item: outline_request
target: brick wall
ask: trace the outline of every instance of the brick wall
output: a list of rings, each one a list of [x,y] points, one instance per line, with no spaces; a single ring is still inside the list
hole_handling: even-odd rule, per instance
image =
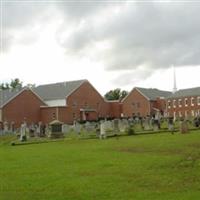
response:
[[[123,103],[122,107],[123,115],[126,117],[132,117],[133,115],[133,114],[142,116],[146,116],[150,114],[150,105],[149,100],[146,99],[137,89],[133,89],[129,94],[122,102]]]
[[[18,128],[24,120],[29,124],[33,122],[33,123],[37,123],[40,119],[40,106],[45,104],[31,91],[32,90],[27,89],[23,91],[20,94],[14,98],[3,107],[2,112],[3,113],[2,115],[3,121],[7,121],[10,125],[11,122],[15,122],[14,123],[15,128]]]

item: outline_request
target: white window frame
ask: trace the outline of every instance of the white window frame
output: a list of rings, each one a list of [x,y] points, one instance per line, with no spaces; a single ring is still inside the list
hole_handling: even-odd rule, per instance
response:
[[[167,103],[168,109],[172,108],[171,107],[171,100],[168,100]]]
[[[191,97],[190,101],[191,99],[191,106],[194,106],[194,102],[192,101],[194,101],[194,97]]]
[[[197,99],[197,105],[200,105],[200,96],[198,96]]]
[[[185,98],[184,101],[185,107],[189,106],[188,105],[188,98]],[[187,105],[186,103],[187,100]]]
[[[173,108],[176,108],[176,99],[174,99],[173,102]]]
[[[182,99],[179,99],[178,102],[178,106],[181,107],[182,107]]]

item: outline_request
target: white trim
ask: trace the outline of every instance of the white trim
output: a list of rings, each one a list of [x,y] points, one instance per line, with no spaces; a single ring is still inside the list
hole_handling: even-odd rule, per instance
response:
[[[198,96],[197,99],[197,105],[200,105],[200,96]]]
[[[176,99],[173,99],[173,108],[176,108]]]
[[[184,98],[184,103],[185,107],[188,107],[188,98]],[[186,103],[187,100],[187,105]]]
[[[167,109],[171,109],[171,100],[167,100]],[[169,104],[170,102],[170,106]]]
[[[178,107],[182,107],[182,99],[178,99]],[[181,103],[180,104],[180,102],[181,102]]]
[[[193,100],[194,102],[194,97],[191,97],[190,102],[191,100],[191,106],[194,106]]]

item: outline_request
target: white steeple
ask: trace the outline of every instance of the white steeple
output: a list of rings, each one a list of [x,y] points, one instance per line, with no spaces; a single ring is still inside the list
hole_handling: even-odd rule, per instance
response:
[[[173,79],[174,82],[173,85],[174,83],[173,88],[173,92],[174,94],[177,90],[176,81],[176,73],[174,65],[172,65],[173,69],[173,74],[174,78],[173,76],[174,81]]]

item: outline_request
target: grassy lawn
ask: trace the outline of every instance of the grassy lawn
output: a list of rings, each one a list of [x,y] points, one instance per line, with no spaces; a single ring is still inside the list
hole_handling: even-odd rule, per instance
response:
[[[113,200],[133,200],[137,199],[158,200],[174,199],[183,200],[200,200],[200,131],[195,131],[188,134],[171,134],[167,133],[130,136],[100,140],[96,139],[82,140],[77,139],[38,144],[21,145],[11,146],[9,142],[13,139],[9,137],[0,137],[0,199],[7,200],[48,200]]]

